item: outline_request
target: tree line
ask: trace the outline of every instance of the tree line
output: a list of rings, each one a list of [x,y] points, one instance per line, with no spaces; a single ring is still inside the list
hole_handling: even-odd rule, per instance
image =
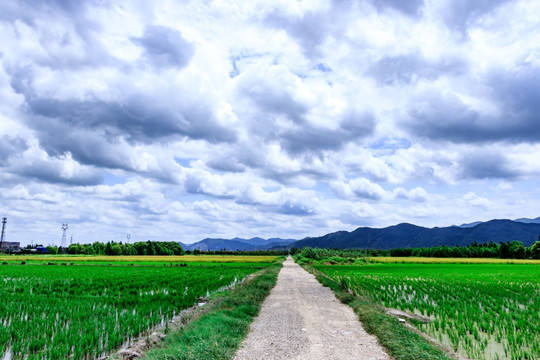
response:
[[[65,253],[75,255],[182,255],[186,254],[203,255],[237,255],[241,254],[258,255],[271,255],[275,256],[288,254],[288,250],[284,249],[280,250],[266,250],[244,251],[221,250],[209,251],[194,249],[196,250],[188,250],[184,251],[180,244],[173,242],[162,242],[154,241],[136,242],[132,244],[111,241],[106,243],[102,242],[95,242],[91,244],[81,244],[77,243],[69,245],[66,249],[55,246],[49,246],[45,247],[48,253],[53,254],[61,254]],[[28,245],[25,249],[22,249],[21,253],[33,253],[32,249],[43,248],[43,245],[38,245],[32,246]]]
[[[389,256],[398,257],[429,257],[452,258],[492,258],[515,259],[540,259],[540,239],[528,248],[520,241],[499,242],[499,244],[492,242],[480,244],[475,242],[467,246],[456,246],[452,247],[446,246],[441,246],[418,248],[399,248],[389,250]]]
[[[499,244],[492,242],[479,244],[475,242],[467,246],[440,246],[416,248],[399,248],[387,250],[371,249],[327,249],[317,248],[291,249],[291,254],[301,251],[303,257],[309,258],[317,260],[330,257],[338,257],[351,258],[383,256],[398,257],[426,257],[449,258],[492,258],[515,259],[540,259],[540,240],[527,248],[521,241],[500,242]]]
[[[182,255],[185,253],[181,245],[175,242],[162,242],[154,241],[136,242],[132,244],[111,241],[106,243],[96,241],[91,244],[81,244],[77,243],[69,245],[65,250],[61,247],[51,246],[46,247],[47,251],[52,254],[65,253],[75,255],[161,255]]]

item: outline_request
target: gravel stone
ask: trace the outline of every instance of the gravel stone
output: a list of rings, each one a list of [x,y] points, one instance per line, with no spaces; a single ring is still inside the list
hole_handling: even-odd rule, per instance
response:
[[[341,303],[330,289],[322,286],[314,277],[294,262],[291,257],[287,258],[278,277],[277,283],[263,304],[259,315],[251,325],[250,332],[236,355],[235,360],[290,359],[315,360],[320,359],[329,360],[338,359],[387,360],[391,359],[378,343],[376,338],[365,331],[351,308]]]

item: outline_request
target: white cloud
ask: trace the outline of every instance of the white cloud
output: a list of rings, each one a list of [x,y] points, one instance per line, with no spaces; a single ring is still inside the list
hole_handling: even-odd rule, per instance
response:
[[[79,241],[122,239],[129,230],[137,240],[152,238],[192,241],[208,236],[265,236],[304,237],[363,225],[385,226],[404,221],[430,226],[506,217],[537,217],[539,165],[538,88],[540,69],[537,23],[538,1],[459,2],[389,1],[351,3],[330,1],[172,2],[77,2],[67,6],[62,2],[33,2],[8,0],[0,5],[0,173],[0,214],[19,225],[9,239],[58,241],[58,224],[67,221]]]
[[[469,192],[463,196],[463,199],[466,204],[481,208],[485,210],[487,210],[495,204],[486,198],[479,196],[473,192]]]

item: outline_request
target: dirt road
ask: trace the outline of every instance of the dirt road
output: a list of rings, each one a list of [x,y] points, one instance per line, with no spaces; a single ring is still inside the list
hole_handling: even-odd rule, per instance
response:
[[[290,257],[286,260],[278,278],[277,284],[263,304],[260,314],[252,324],[249,334],[236,355],[236,360],[276,359],[325,359],[354,359],[377,360],[390,359],[378,343],[375,337],[366,333],[351,308],[339,302],[331,290],[322,286],[314,277],[299,266]]]

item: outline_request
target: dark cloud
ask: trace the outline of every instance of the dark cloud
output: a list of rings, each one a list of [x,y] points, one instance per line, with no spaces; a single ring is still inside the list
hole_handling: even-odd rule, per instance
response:
[[[194,104],[177,112],[166,109],[153,107],[150,99],[134,98],[123,104],[96,101],[82,102],[73,100],[63,101],[48,99],[36,99],[28,102],[28,109],[31,113],[27,122],[37,131],[41,145],[51,154],[58,155],[68,151],[72,153],[75,159],[84,163],[116,168],[123,168],[127,165],[123,155],[110,151],[122,138],[132,144],[144,143],[149,144],[173,139],[179,136],[184,136],[193,139],[202,139],[213,143],[234,141],[235,137],[234,132],[218,124],[209,110],[202,104]]]
[[[3,166],[7,164],[12,156],[19,154],[23,152],[28,149],[28,145],[26,141],[18,137],[13,138],[6,135],[2,135],[4,136],[0,136],[0,166]]]
[[[33,115],[38,115],[41,119],[34,119],[33,125],[47,131],[47,126],[43,118],[59,119],[68,127],[103,129],[109,137],[116,138],[122,136],[132,143],[150,143],[157,139],[167,138],[176,135],[181,135],[196,139],[205,139],[211,142],[230,141],[234,140],[234,135],[226,129],[220,127],[215,121],[211,112],[202,104],[189,104],[186,108],[175,111],[154,106],[150,97],[136,96],[129,99],[124,103],[106,102],[99,100],[82,101],[76,100],[61,100],[42,98],[28,99],[27,103],[28,109]]]
[[[76,15],[82,11],[86,5],[85,1],[69,0],[21,0],[19,1],[4,1],[0,3],[0,19],[11,21],[20,20],[32,26],[34,25],[37,13],[59,11]]]
[[[495,10],[500,6],[511,1],[512,0],[476,0],[472,1],[468,0],[449,0],[447,7],[443,9],[442,16],[447,26],[462,33],[466,33],[467,28],[481,17]]]
[[[321,11],[307,11],[299,16],[293,16],[277,12],[270,13],[265,19],[265,23],[271,27],[285,30],[289,36],[297,41],[302,48],[305,55],[310,58],[318,57],[320,50],[320,46],[327,38],[332,36],[341,37],[354,7],[354,2],[344,1],[333,1],[332,6],[328,9]]]
[[[308,121],[309,107],[295,98],[292,92],[288,89],[295,80],[287,78],[280,78],[276,80],[257,77],[249,77],[242,73],[239,89],[242,96],[248,99],[255,107],[256,111],[251,116],[251,133],[263,142],[272,141],[279,143],[289,154],[297,156],[305,153],[316,154],[326,150],[338,150],[347,143],[360,140],[372,134],[376,126],[376,122],[372,114],[368,112],[361,113],[351,110],[342,118],[337,129],[330,129],[312,124]],[[279,122],[284,119],[290,120],[290,124],[284,126]],[[276,77],[285,76],[276,70]]]
[[[338,129],[332,130],[308,124],[298,127],[294,130],[286,131],[280,135],[280,137],[275,139],[280,142],[284,149],[291,154],[296,155],[303,153],[312,153],[316,154],[322,151],[329,150],[338,150],[348,143],[360,140],[372,134],[376,125],[374,118],[370,113],[364,113],[362,114],[350,113],[342,120]]]
[[[230,154],[226,156],[217,156],[209,160],[206,164],[211,168],[215,170],[226,172],[241,173],[245,171],[246,167],[241,163],[238,160],[234,155]]]
[[[494,94],[494,99],[501,107],[508,123],[513,124],[509,127],[514,127],[516,132],[525,138],[531,137],[539,140],[540,130],[540,68],[529,65],[520,65],[517,70],[508,72],[502,71],[494,71],[488,77],[487,82]]]
[[[64,122],[54,119],[43,119],[43,126],[36,128],[41,147],[51,156],[59,157],[66,153],[70,153],[74,159],[83,164],[93,165],[99,167],[114,169],[130,170],[132,166],[129,153],[118,143],[118,139],[107,135],[107,130],[91,129],[75,127],[70,127]]]
[[[291,18],[281,14],[275,13],[268,16],[266,22],[272,27],[284,29],[290,36],[299,42],[307,56],[312,57],[318,53],[318,47],[330,33],[329,28],[332,23],[336,23],[332,21],[331,14],[308,12],[297,18]]]
[[[397,10],[407,15],[412,17],[416,16],[420,14],[420,10],[424,4],[424,0],[374,0],[373,4],[378,10],[382,10],[390,8]]]
[[[153,94],[136,94],[120,102],[106,102],[98,99],[78,100],[73,99],[63,100],[40,97],[34,94],[32,86],[34,75],[32,71],[14,71],[11,84],[13,89],[25,96],[26,102],[23,107],[27,124],[36,132],[41,145],[50,155],[57,156],[70,152],[77,161],[85,164],[126,169],[126,155],[112,150],[123,140],[131,144],[151,144],[156,142],[172,140],[179,137],[205,140],[212,143],[233,142],[236,138],[235,132],[220,125],[214,116],[210,105],[205,101],[181,101],[184,99],[175,99],[175,106],[162,106],[163,99],[155,100]]]
[[[367,70],[367,74],[371,76],[381,83],[388,85],[410,84],[422,79],[434,80],[441,76],[448,75],[458,75],[464,71],[466,66],[464,62],[456,59],[446,59],[439,62],[435,62],[429,61],[419,54],[407,54],[398,56],[385,57],[375,63]]]
[[[457,143],[499,141],[516,143],[523,142],[535,143],[540,141],[540,88],[538,84],[540,80],[540,69],[525,67],[516,72],[495,72],[489,75],[485,82],[490,89],[489,98],[499,109],[499,116],[482,114],[460,100],[457,96],[434,93],[426,93],[414,99],[411,108],[408,113],[409,121],[405,123],[406,128],[417,135],[435,140],[446,140]]]
[[[62,161],[57,159],[47,160],[40,160],[36,159],[31,162],[16,166],[13,170],[14,173],[25,178],[30,178],[45,183],[63,184],[73,186],[89,186],[103,184],[104,174],[94,169],[84,168],[78,169],[71,174],[66,174]]]
[[[144,48],[146,57],[150,60],[155,67],[174,67],[183,68],[189,63],[194,53],[194,46],[182,37],[181,32],[177,30],[163,26],[147,26],[142,37],[132,39],[133,42]]]
[[[291,94],[279,84],[271,84],[263,80],[259,82],[255,79],[250,79],[241,83],[241,90],[242,94],[251,100],[263,113],[276,114],[281,114],[286,116],[290,119],[297,123],[302,123],[305,121],[304,117],[308,110],[307,106],[295,100]]]
[[[502,154],[494,151],[475,150],[476,151],[463,154],[460,160],[461,172],[462,178],[491,179],[499,178],[506,179],[514,179],[520,176],[514,169],[511,169],[509,160]]]

